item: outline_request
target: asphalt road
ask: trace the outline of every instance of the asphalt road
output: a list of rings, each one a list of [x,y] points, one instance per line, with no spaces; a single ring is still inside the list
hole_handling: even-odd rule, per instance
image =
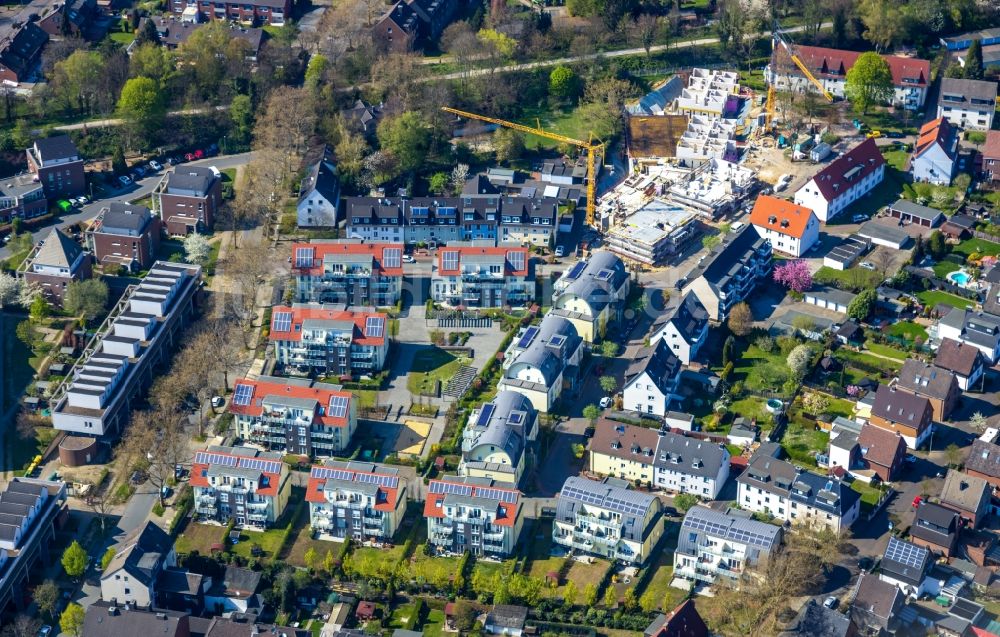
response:
[[[119,190],[116,195],[105,199],[97,200],[68,214],[62,215],[52,224],[34,229],[31,234],[35,243],[46,237],[53,227],[64,228],[91,219],[97,215],[102,208],[113,202],[126,202],[144,198],[152,192],[163,176],[162,172],[144,178],[131,185],[126,189]],[[246,164],[250,157],[250,153],[242,153],[233,155],[221,156],[195,161],[183,165],[208,166],[214,166],[220,169],[234,168]],[[2,247],[0,251],[0,259],[4,259],[11,255],[8,247]]]

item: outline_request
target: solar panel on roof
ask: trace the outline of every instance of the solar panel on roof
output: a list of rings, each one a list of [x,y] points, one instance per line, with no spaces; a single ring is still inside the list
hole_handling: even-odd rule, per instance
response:
[[[610,270],[606,269],[602,269],[597,273],[596,278],[600,280],[609,280],[614,273]]]
[[[891,537],[885,553],[885,558],[910,567],[919,568],[924,561],[926,554],[926,550],[913,544]]]
[[[457,483],[442,481],[437,482],[432,482],[430,485],[430,493],[435,494],[452,494],[464,496],[468,496],[472,494],[472,487],[468,485]]]
[[[355,474],[355,480],[360,483],[371,484],[376,484],[382,487],[389,488],[396,488],[398,485],[398,476],[387,476],[375,474],[361,473]]]
[[[401,267],[401,260],[402,250],[399,248],[383,248],[383,268],[397,268]]]
[[[273,326],[273,330],[277,332],[285,332],[290,331],[292,319],[292,312],[278,312],[274,314]]]
[[[523,421],[523,414],[520,412],[512,412],[508,417],[508,422],[511,424],[521,424]]]
[[[328,479],[334,479],[350,481],[352,478],[353,472],[338,468],[326,467],[313,467],[311,473],[311,478]]]
[[[195,463],[200,464],[205,464],[223,466],[236,466],[238,459],[229,455],[203,451],[196,452]]]
[[[238,384],[235,387],[232,403],[239,406],[246,406],[250,404],[252,397],[254,388],[252,385]]]
[[[367,337],[374,338],[382,337],[384,330],[384,317],[375,316],[366,318],[365,333]]]
[[[507,254],[507,259],[511,266],[511,269],[515,271],[520,271],[525,269],[525,253],[521,251],[509,251]]]
[[[348,398],[344,396],[331,396],[328,413],[333,417],[338,418],[342,418],[346,416],[349,402]]]
[[[313,262],[313,248],[309,247],[296,247],[295,262],[295,267],[311,267]]]
[[[524,334],[519,341],[517,347],[521,349],[527,348],[531,343],[540,330],[537,326],[529,326],[526,330]]]
[[[579,276],[586,267],[586,263],[581,261],[576,263],[566,276],[570,279],[575,279],[579,277]]]
[[[450,270],[457,269],[459,264],[459,251],[444,251],[442,254],[443,269]]]
[[[483,405],[476,422],[476,426],[481,427],[485,427],[494,413],[495,407],[491,402]]]
[[[479,488],[476,492],[477,497],[480,497],[506,503],[514,503],[517,499],[517,494],[513,492],[495,488]]]

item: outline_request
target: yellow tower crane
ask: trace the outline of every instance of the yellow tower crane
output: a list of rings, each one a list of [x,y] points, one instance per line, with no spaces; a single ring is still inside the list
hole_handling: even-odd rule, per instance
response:
[[[792,61],[803,75],[814,85],[822,96],[829,102],[834,102],[834,97],[810,71],[795,52],[791,44],[781,33],[776,22],[772,30],[772,45],[773,53],[772,60],[773,72],[777,75],[777,51],[779,47],[783,47]],[[765,109],[766,113],[766,120],[765,129],[770,129],[774,113],[775,103],[775,89],[772,82],[768,88],[767,100]]]
[[[547,131],[538,126],[532,127],[482,115],[463,111],[449,107],[442,107],[443,111],[468,119],[476,120],[494,124],[528,134],[532,134],[548,139],[574,145],[587,150],[587,200],[586,223],[592,225],[595,219],[596,203],[596,155],[598,150],[602,149],[603,144],[580,140]]]

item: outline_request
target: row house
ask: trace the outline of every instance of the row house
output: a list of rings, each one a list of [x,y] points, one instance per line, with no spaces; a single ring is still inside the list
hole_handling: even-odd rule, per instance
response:
[[[793,257],[802,257],[815,245],[819,238],[819,221],[815,213],[810,209],[792,202],[767,195],[759,195],[750,214],[750,223],[756,227],[759,235],[769,240],[774,250],[785,255]]]
[[[995,188],[1000,187],[1000,131],[991,131],[986,132],[987,137],[986,142],[983,146],[982,151],[983,158],[982,162],[983,178],[987,185]]]
[[[633,426],[602,419],[595,427],[595,433],[590,442],[589,469],[594,474],[614,477],[634,483],[674,493],[686,493],[708,500],[716,499],[729,478],[730,455],[725,446],[670,432],[664,429],[658,431],[645,427]]]
[[[69,284],[91,278],[92,272],[92,259],[90,254],[84,251],[82,247],[58,228],[53,228],[45,239],[31,251],[17,271],[26,282],[37,285],[47,301],[57,308],[61,308]]]
[[[12,177],[8,177],[0,181],[0,223],[7,224],[15,218],[28,219],[41,216],[48,212],[48,202],[42,184],[30,175],[23,174]]]
[[[35,23],[29,20],[11,30],[0,39],[0,83],[15,86],[20,83],[31,81],[35,74],[40,71],[41,54],[43,49],[50,39],[48,34]]]
[[[293,243],[291,257],[292,273],[296,282],[295,300],[304,303],[335,303],[352,305],[386,307],[396,305],[401,297],[403,273],[402,261],[403,249],[402,244],[367,243],[356,240],[315,240],[308,243]]]
[[[654,345],[661,340],[665,342],[673,354],[685,365],[690,365],[708,338],[709,324],[708,313],[695,295],[690,292],[681,296],[672,296],[662,314],[657,317],[650,330],[650,344]]]
[[[879,385],[872,404],[869,422],[878,427],[899,433],[910,449],[919,448],[933,432],[933,410],[930,402],[927,398],[899,390],[894,386]]]
[[[554,285],[551,313],[572,323],[581,337],[589,344],[602,340],[608,325],[621,321],[625,303],[629,293],[631,279],[623,261],[611,252],[600,251],[592,254],[588,260],[578,262],[570,269],[563,273]]]
[[[431,279],[431,295],[435,302],[454,307],[460,306],[477,308],[522,307],[535,301],[535,282],[531,272],[530,256],[527,249],[522,247],[484,247],[464,242],[450,242],[446,247],[439,249],[435,266]]]
[[[289,499],[291,483],[288,465],[282,461],[282,454],[244,446],[226,446],[212,445],[194,455],[190,482],[193,489],[195,512],[199,518],[225,524],[232,520],[237,526],[265,529],[274,525],[281,516]]]
[[[371,311],[351,311],[318,304],[296,304],[289,306],[275,306],[272,311],[269,339],[272,344],[276,362],[283,367],[296,369],[300,373],[326,376],[351,377],[379,372],[384,367],[388,351],[387,315]]]
[[[788,462],[774,458],[766,454],[758,453],[751,460],[747,469],[738,479],[738,504],[743,509],[757,513],[764,513],[784,522],[826,528],[837,533],[850,528],[857,519],[860,512],[860,495],[838,479],[817,474],[797,467]]]
[[[162,220],[168,234],[175,236],[183,236],[194,232],[207,234],[213,226],[214,219],[222,202],[222,179],[209,167],[189,166],[179,166],[174,170],[166,173],[154,189],[152,193],[153,210]]]
[[[99,264],[106,265],[119,265],[133,272],[147,269],[153,262],[159,249],[162,229],[161,221],[145,206],[120,202],[112,202],[101,210],[92,222],[86,233],[87,244]]]
[[[772,555],[776,554],[783,540],[783,531],[781,527],[751,519],[748,513],[737,511],[722,512],[699,505],[690,508],[682,521],[673,563],[673,578],[683,580],[688,586],[708,588],[720,581],[735,583],[749,570],[763,568]]]
[[[622,405],[623,409],[642,414],[663,418],[670,410],[671,404],[683,400],[678,393],[682,364],[663,340],[658,340],[654,345],[643,347],[636,351],[624,375],[622,393]]]
[[[931,77],[929,60],[889,55],[882,55],[892,74],[893,92],[889,104],[912,111],[918,111],[924,106]],[[829,93],[838,98],[845,98],[846,76],[861,54],[859,52],[811,46],[795,46],[796,54],[801,62]],[[787,58],[779,69],[772,63],[765,69],[765,78],[768,84],[781,91],[806,92],[816,92],[816,86]]]
[[[654,495],[629,489],[626,481],[614,478],[597,481],[575,476],[567,478],[557,497],[556,516],[552,529],[552,542],[568,550],[596,556],[629,565],[641,566],[648,560],[663,531],[661,501]]]
[[[955,375],[948,371],[931,364],[915,359],[907,359],[897,377],[894,386],[898,389],[927,399],[930,403],[932,410],[932,418],[937,421],[946,421],[956,405],[962,393]]]
[[[933,365],[950,372],[954,375],[961,390],[966,391],[973,391],[979,384],[979,391],[983,390],[980,382],[985,376],[985,362],[983,354],[979,349],[970,344],[957,341],[950,338],[943,338],[938,346]]]
[[[246,24],[268,24],[274,26],[284,26],[286,19],[291,18],[292,0],[244,0],[240,2],[223,2],[208,0],[170,0],[170,9],[172,13],[182,16],[186,19],[190,19],[193,13],[197,22],[215,19],[229,21],[234,21]]]
[[[760,235],[751,224],[737,232],[727,235],[706,257],[703,263],[690,273],[688,282],[682,291],[683,294],[693,293],[707,313],[710,320],[718,323],[725,321],[733,306],[748,299],[759,284],[767,280],[772,270],[772,247],[770,241]]]
[[[462,437],[462,456],[458,474],[465,476],[489,478],[499,483],[508,483],[514,486],[519,485],[528,468],[534,464],[537,449],[538,415],[528,398],[514,391],[499,391],[493,400],[472,411]]]
[[[68,135],[59,135],[36,140],[30,148],[26,149],[27,162],[29,170],[43,186],[46,196],[50,198],[65,197],[74,197],[84,194],[86,183],[83,159]]]
[[[953,125],[968,130],[990,131],[992,127],[996,105],[997,91],[997,82],[990,80],[980,80],[943,77],[941,83],[937,107],[937,117],[945,119]]]
[[[234,415],[236,432],[241,439],[289,454],[312,456],[330,456],[343,452],[349,445],[357,426],[356,403],[351,393],[336,385],[302,379],[289,379],[261,376],[256,379],[245,378],[236,381],[229,411]]]
[[[200,266],[157,261],[152,265],[147,275],[112,311],[105,323],[105,328],[84,357],[77,361],[64,382],[52,395],[54,428],[79,436],[94,437],[110,443],[120,434],[135,401],[151,384],[155,369],[166,361],[181,340],[181,333],[193,315],[195,294],[199,286],[201,271]],[[96,456],[81,458],[86,462],[96,461]],[[68,464],[60,449],[60,458]]]
[[[982,353],[986,363],[994,366],[1000,359],[1000,316],[986,312],[965,308],[955,308],[939,320],[938,327],[938,337],[943,340],[948,339],[974,347]],[[994,294],[991,289],[987,294]]]
[[[55,535],[67,519],[66,500],[66,483],[15,476],[0,492],[0,515],[3,519],[4,531],[0,536],[0,608],[17,608],[23,610],[30,601],[25,595],[28,588],[30,574],[52,566],[54,559],[52,548],[55,544]]]
[[[444,553],[461,554],[467,551],[477,557],[505,558],[513,553],[520,537],[523,521],[521,492],[511,486],[486,478],[444,476],[439,480],[431,480],[427,487],[424,512],[428,527],[428,542],[436,550]]]
[[[400,476],[398,468],[373,463],[327,460],[322,465],[312,466],[305,498],[309,504],[310,526],[319,538],[340,541],[351,539],[355,541],[372,540],[382,542],[391,541],[404,517],[409,496],[406,481]]]
[[[795,192],[794,199],[795,204],[811,209],[820,221],[825,223],[837,216],[853,203],[868,194],[884,180],[886,163],[874,139],[869,138],[834,160],[817,173]]]
[[[558,200],[549,197],[483,196],[464,195],[460,197],[419,198],[352,197],[344,199],[345,216],[349,237],[371,242],[441,245],[454,241],[485,241],[490,245],[553,246],[558,228],[557,220]]]
[[[583,342],[572,323],[565,319],[551,314],[544,316],[541,324],[528,326],[515,337],[504,354],[503,365],[503,375],[499,382],[498,390],[509,390],[525,395],[537,411],[547,413],[559,399],[565,389],[575,387],[584,350]]]

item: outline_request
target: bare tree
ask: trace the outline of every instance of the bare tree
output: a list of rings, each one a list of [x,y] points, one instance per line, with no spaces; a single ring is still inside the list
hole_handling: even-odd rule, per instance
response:
[[[265,282],[268,271],[268,252],[266,244],[258,240],[251,243],[245,243],[240,250],[232,252],[227,258],[225,271],[231,282],[231,293],[229,307],[231,314],[243,331],[245,347],[250,348],[254,346],[254,325],[255,315],[258,305],[258,296]]]
[[[871,257],[872,261],[883,280],[889,277],[889,274],[894,270],[895,260],[893,254],[888,250],[877,250]]]
[[[660,20],[658,16],[648,13],[642,13],[635,21],[635,30],[638,38],[647,55],[649,55],[651,48],[662,30]]]
[[[41,621],[27,615],[19,614],[10,623],[5,625],[0,633],[1,637],[35,637],[42,626]]]
[[[88,507],[92,510],[99,520],[102,536],[107,532],[107,527],[114,503],[113,490],[111,487],[112,480],[106,478],[102,484],[91,483],[85,500]]]
[[[237,372],[248,359],[248,354],[242,340],[237,332],[237,326],[231,321],[221,317],[206,326],[215,344],[214,352],[218,363],[218,371],[223,374],[223,387],[229,388],[229,374]]]

